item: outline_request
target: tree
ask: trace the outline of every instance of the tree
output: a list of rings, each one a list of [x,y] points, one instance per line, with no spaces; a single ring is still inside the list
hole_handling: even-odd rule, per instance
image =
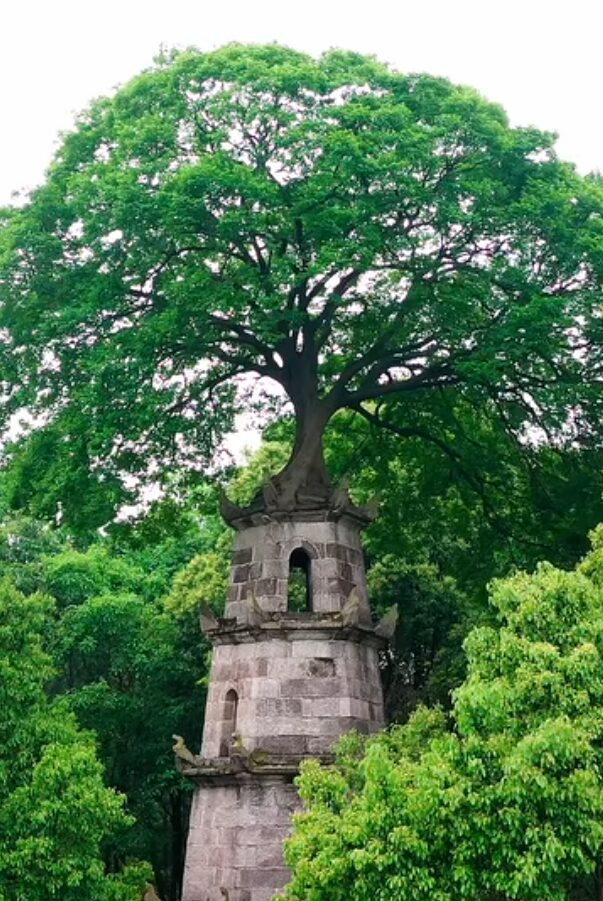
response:
[[[124,798],[103,784],[103,772],[91,734],[81,730],[64,703],[49,701],[44,687],[54,674],[49,655],[44,648],[44,639],[51,627],[52,601],[40,595],[23,596],[5,580],[0,586],[0,706],[2,710],[0,738],[0,897],[5,901],[50,901],[58,897],[67,901],[136,901],[151,870],[146,866],[131,866],[114,875],[107,875],[101,853],[106,842],[123,837],[133,820],[124,813]]]
[[[192,747],[200,745],[204,691],[199,685],[209,645],[199,641],[197,616],[182,622],[162,612],[158,606],[134,595],[114,594],[90,598],[84,604],[68,607],[58,623],[55,655],[67,704],[82,725],[96,733],[109,784],[125,794],[129,810],[137,820],[125,838],[108,848],[112,859],[120,864],[127,856],[151,860],[162,899],[169,901],[180,897],[186,832],[189,812],[190,787],[174,767],[172,734],[185,734]]]
[[[538,433],[552,441],[593,440],[600,422],[601,321],[598,310],[603,254],[603,194],[598,180],[580,178],[554,155],[552,136],[532,129],[512,129],[502,109],[440,78],[399,74],[371,58],[332,50],[318,60],[278,46],[246,47],[234,45],[206,55],[193,51],[164,57],[114,96],[93,103],[63,142],[45,182],[24,207],[4,214],[0,254],[2,362],[6,418],[25,407],[63,437],[64,465],[88,471],[95,491],[106,481],[111,495],[122,472],[143,474],[202,464],[242,403],[236,394],[249,375],[272,381],[294,408],[296,427],[290,462],[274,480],[273,503],[284,508],[328,502],[332,491],[322,452],[322,433],[337,410],[346,408],[401,435],[451,446],[435,436],[420,414],[426,397],[437,395],[444,410],[460,397],[469,407],[486,407],[519,441]],[[86,481],[63,479],[68,488]]]
[[[101,764],[105,782],[124,800],[130,827],[108,830],[97,864],[117,873],[129,859],[150,861],[160,896],[166,901],[179,899],[191,787],[174,768],[172,734],[185,734],[192,747],[200,744],[205,689],[200,683],[206,671],[207,643],[200,641],[196,610],[171,615],[161,602],[183,560],[211,543],[184,510],[179,522],[170,502],[163,503],[170,511],[152,509],[146,523],[135,523],[126,536],[121,525],[118,535],[101,539],[84,549],[75,550],[61,530],[19,517],[3,522],[0,531],[0,558],[4,571],[25,596],[22,604],[34,606],[43,591],[48,609],[40,628],[51,679],[39,674],[40,703],[55,711],[57,721],[79,726],[90,731],[65,732],[65,746],[58,753],[69,759],[68,741],[87,739],[89,756],[72,756],[89,767],[94,785]],[[23,674],[40,667],[31,645],[20,642],[12,625],[5,638],[20,655]],[[13,715],[27,705],[15,695],[15,709],[3,708],[9,734]],[[21,605],[21,593],[12,613],[25,629],[29,619]],[[122,901],[138,901],[142,894],[131,891]],[[39,899],[32,889],[26,901]],[[24,831],[29,810],[23,809]],[[79,776],[74,770],[74,785]]]
[[[603,546],[601,530],[594,534],[594,549],[573,573],[542,564],[532,576],[522,572],[493,586],[491,598],[497,625],[476,627],[466,642],[469,674],[455,695],[452,732],[441,712],[419,709],[407,724],[364,742],[359,736],[344,738],[335,767],[321,767],[316,761],[305,765],[299,783],[305,806],[286,851],[294,876],[285,898],[326,901],[404,898],[431,901],[540,901],[543,897],[557,901],[600,900],[603,890],[603,774],[601,753],[603,733]]]

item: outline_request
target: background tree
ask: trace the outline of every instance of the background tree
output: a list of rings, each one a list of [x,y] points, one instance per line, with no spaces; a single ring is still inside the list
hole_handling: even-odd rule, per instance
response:
[[[603,838],[601,755],[603,692],[603,615],[601,535],[598,530],[593,551],[575,572],[564,572],[544,563],[533,576],[521,573],[495,584],[491,596],[496,625],[476,627],[466,642],[469,674],[455,696],[451,733],[441,712],[420,709],[407,724],[365,742],[358,737],[343,740],[338,764],[326,769],[315,762],[305,765],[299,785],[307,810],[300,815],[286,855],[295,872],[285,898],[324,901],[406,898],[435,900],[510,901],[601,899]]]
[[[203,528],[195,527],[188,510],[183,510],[179,523],[170,502],[168,511],[150,510],[144,523],[131,524],[126,535],[124,523],[111,539],[98,536],[95,544],[75,548],[63,530],[19,517],[6,520],[0,530],[0,564],[4,576],[10,576],[26,596],[13,606],[12,615],[28,623],[25,613],[44,590],[48,609],[39,623],[39,637],[52,678],[38,672],[40,705],[56,711],[56,721],[70,724],[64,735],[66,766],[70,756],[68,741],[86,741],[86,752],[73,757],[90,766],[92,784],[111,786],[125,803],[127,828],[107,829],[95,866],[118,872],[129,859],[151,861],[161,899],[179,900],[191,786],[173,768],[172,733],[184,734],[192,747],[200,745],[207,647],[200,637],[196,609],[191,605],[176,615],[163,601],[176,572],[193,553],[204,549]],[[21,642],[12,624],[5,637],[21,655],[23,673],[39,671],[36,644]],[[8,735],[23,703],[14,691],[14,707],[2,708]],[[37,828],[29,809],[24,808],[21,821],[22,838],[35,837]],[[141,894],[133,889],[122,901],[138,901]],[[19,745],[19,737],[8,742],[7,757]],[[86,863],[84,855],[72,864],[73,869]],[[32,888],[24,898],[39,898]]]
[[[317,60],[284,48],[231,46],[207,55],[191,51],[164,58],[109,99],[94,102],[64,141],[43,185],[23,208],[5,215],[0,256],[2,363],[7,418],[23,407],[44,418],[46,432],[62,435],[61,467],[88,475],[61,479],[67,491],[83,479],[108,488],[108,503],[123,471],[145,473],[201,464],[232,420],[240,377],[252,374],[273,381],[294,407],[296,426],[291,463],[276,479],[277,503],[286,506],[328,499],[330,489],[322,452],[322,434],[335,411],[345,407],[404,436],[433,442],[431,426],[454,402],[487,409],[519,440],[536,427],[552,441],[586,441],[599,429],[601,400],[595,388],[602,361],[597,308],[603,255],[602,192],[597,180],[580,178],[554,156],[552,136],[530,129],[511,129],[502,110],[469,90],[429,76],[404,76],[369,58],[333,50]],[[428,414],[422,412],[426,397],[438,397]]]
[[[44,687],[54,675],[51,659],[44,647],[52,624],[52,600],[40,595],[23,596],[5,580],[0,586],[0,707],[2,711],[0,726],[0,896],[7,901],[47,901],[59,897],[66,901],[87,898],[91,901],[131,901],[140,896],[151,869],[146,865],[129,867],[114,875],[107,874],[103,858],[104,845],[122,840],[133,821],[124,813],[124,798],[104,785],[102,770],[91,733],[82,731],[64,702],[50,701]]]

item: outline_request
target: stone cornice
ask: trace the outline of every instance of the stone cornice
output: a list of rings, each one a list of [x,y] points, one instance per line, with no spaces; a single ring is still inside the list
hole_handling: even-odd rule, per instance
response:
[[[355,524],[357,528],[363,529],[374,520],[379,506],[375,500],[363,506],[358,506],[352,502],[346,489],[334,490],[330,498],[310,498],[306,503],[302,501],[294,507],[288,508],[281,507],[276,492],[266,491],[271,484],[270,480],[264,487],[263,492],[248,506],[242,507],[234,503],[223,493],[220,500],[220,512],[226,523],[237,531],[241,531],[247,528],[272,522],[311,522],[334,521],[345,519]]]
[[[301,764],[305,761],[313,759],[324,765],[328,765],[334,763],[334,755],[328,754],[309,756],[269,754],[260,750],[243,756],[234,756],[218,758],[204,758],[196,755],[194,762],[185,761],[176,756],[176,766],[181,774],[196,781],[218,785],[231,784],[260,778],[275,777],[295,777],[299,772]]]
[[[323,640],[350,641],[367,644],[378,649],[386,648],[388,640],[376,634],[372,625],[355,624],[343,625],[341,613],[265,613],[263,621],[252,624],[242,624],[236,619],[217,619],[215,628],[204,627],[204,632],[213,645],[250,643],[280,639],[295,641],[304,640]]]

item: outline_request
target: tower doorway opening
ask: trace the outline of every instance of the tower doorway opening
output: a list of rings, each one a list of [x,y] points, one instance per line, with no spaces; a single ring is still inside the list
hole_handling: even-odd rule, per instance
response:
[[[223,714],[221,723],[220,756],[224,757],[228,756],[233,737],[237,729],[238,695],[234,689],[230,689],[226,694],[224,702]]]
[[[294,549],[289,560],[288,601],[288,611],[293,612],[312,612],[311,581],[310,574],[311,560],[307,552],[302,547]]]

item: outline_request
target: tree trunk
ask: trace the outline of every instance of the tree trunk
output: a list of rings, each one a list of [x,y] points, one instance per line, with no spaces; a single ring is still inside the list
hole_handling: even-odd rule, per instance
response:
[[[288,464],[273,478],[268,480],[251,504],[243,509],[223,495],[220,502],[220,511],[226,522],[232,525],[243,517],[263,510],[267,513],[290,512],[297,510],[321,510],[340,507],[350,500],[346,490],[343,495],[335,490],[328,473],[324,457],[323,436],[329,420],[341,405],[333,391],[321,399],[318,388],[316,353],[310,348],[306,348],[306,352],[287,355],[282,350],[282,355],[286,362],[281,382],[293,405],[295,413],[295,436],[293,449]]]
[[[293,450],[287,465],[273,480],[281,505],[285,508],[293,508],[297,506],[314,506],[318,504],[328,504],[333,491],[332,483],[328,473],[324,457],[323,438],[326,426],[333,412],[332,407],[316,397],[311,403],[305,398],[303,405],[296,405],[296,432]]]

